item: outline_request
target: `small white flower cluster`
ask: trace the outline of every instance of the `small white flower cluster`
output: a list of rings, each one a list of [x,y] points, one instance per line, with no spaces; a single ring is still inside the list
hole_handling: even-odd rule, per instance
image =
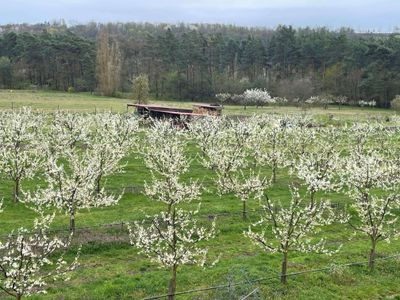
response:
[[[278,169],[284,168],[291,164],[288,158],[289,153],[287,151],[288,139],[288,126],[290,122],[287,117],[273,117],[263,116],[255,120],[255,130],[251,138],[251,152],[253,153],[256,163],[260,166],[266,166],[272,168],[272,182],[275,183]]]
[[[362,107],[366,106],[375,107],[377,103],[376,102],[375,100],[367,101],[363,100],[359,100],[361,101],[358,101],[358,105]]]
[[[201,186],[196,182],[191,181],[188,183],[184,182],[181,177],[188,172],[191,163],[186,154],[188,141],[185,133],[174,126],[173,122],[163,121],[154,121],[150,129],[146,131],[144,140],[140,149],[146,166],[151,172],[152,178],[151,182],[146,182],[145,193],[151,200],[163,202],[166,206],[162,212],[151,217],[147,217],[143,222],[136,222],[129,228],[131,244],[140,249],[140,251],[163,266],[171,269],[171,277],[169,287],[169,293],[174,294],[176,286],[177,267],[186,264],[196,264],[204,266],[208,249],[199,245],[200,241],[209,240],[215,236],[215,220],[210,228],[206,228],[198,224],[196,218],[198,211],[188,211],[181,208],[181,204],[198,200],[201,193]]]
[[[32,178],[36,175],[42,162],[41,156],[36,154],[40,153],[39,131],[42,121],[30,108],[23,108],[12,112],[2,111],[0,114],[0,174],[14,182],[14,200],[17,202],[20,196],[21,180]]]
[[[32,230],[21,228],[11,233],[6,241],[0,243],[0,289],[18,299],[22,297],[45,292],[49,279],[67,278],[66,274],[76,268],[79,251],[73,263],[68,266],[62,255],[55,259],[56,254],[69,246],[73,235],[66,241],[46,235],[55,215],[44,215],[45,208],[52,207],[62,210],[69,215],[71,233],[75,231],[75,215],[79,209],[113,205],[121,198],[105,194],[104,189],[100,187],[100,182],[103,177],[121,171],[120,161],[132,148],[136,142],[135,136],[138,131],[138,119],[132,116],[107,113],[93,115],[62,112],[41,115],[33,113],[31,109],[24,108],[10,112],[2,112],[0,120],[0,171],[15,182],[15,197],[33,208],[39,215]],[[28,178],[32,178],[42,170],[46,184],[31,193],[23,192],[24,197],[20,200],[19,193],[21,181]]]
[[[30,230],[22,228],[12,232],[4,242],[0,242],[0,288],[9,295],[13,296],[19,299],[23,297],[46,292],[45,288],[49,280],[54,279],[60,279],[69,280],[68,273],[76,268],[79,252],[72,263],[68,265],[64,259],[62,254],[56,258],[54,256],[56,252],[65,249],[69,246],[70,240],[64,241],[59,238],[55,237],[50,238],[46,233],[55,215],[42,216],[34,221],[34,229]]]
[[[249,89],[245,90],[242,94],[237,94],[221,93],[214,95],[222,104],[228,100],[232,100],[231,101],[244,106],[245,107],[249,106],[254,105],[258,107],[270,104],[282,103],[286,103],[289,101],[283,97],[272,97],[266,89],[256,88],[252,88],[254,89]]]
[[[342,105],[345,104],[349,102],[349,99],[345,96],[338,96],[334,98],[335,103],[340,104],[338,105]]]
[[[270,251],[281,251],[286,257],[289,250],[304,251],[316,251],[329,254],[337,250],[325,250],[323,238],[317,242],[313,239],[320,227],[335,222],[350,222],[350,216],[345,212],[334,211],[329,201],[317,198],[321,193],[347,191],[353,200],[353,207],[357,213],[360,225],[357,230],[386,241],[396,236],[397,218],[393,211],[399,207],[398,192],[400,176],[399,161],[396,157],[397,150],[388,150],[394,147],[389,138],[394,134],[378,122],[367,122],[339,129],[332,127],[317,127],[309,116],[271,116],[254,116],[245,120],[209,119],[198,121],[190,125],[190,134],[202,152],[199,161],[207,168],[214,171],[217,178],[216,183],[220,193],[232,193],[243,202],[243,216],[246,216],[246,204],[251,199],[260,200],[267,199],[264,206],[265,216],[254,227],[264,229],[260,232],[251,228],[246,233],[255,243]],[[280,205],[278,201],[269,201],[267,189],[276,179],[276,171],[289,166],[290,173],[306,190],[306,196],[300,196],[299,191],[292,186],[292,200],[289,208]],[[267,180],[259,174],[265,174],[266,169],[272,171],[272,181]],[[273,237],[267,234],[272,223]],[[366,176],[372,186],[368,188]],[[380,149],[366,150],[374,146]]]
[[[312,96],[304,101],[306,102],[304,103],[311,104],[315,104],[320,102],[320,97],[318,96]]]
[[[399,230],[395,227],[398,223],[398,216],[394,211],[400,209],[400,195],[399,191],[400,181],[400,173],[399,169],[400,163],[398,159],[398,150],[393,150],[393,146],[386,148],[383,144],[375,145],[366,143],[355,146],[351,149],[350,155],[345,160],[340,175],[343,180],[343,184],[347,189],[347,193],[353,201],[352,206],[359,218],[359,222],[351,222],[350,225],[354,228],[356,232],[360,232],[368,236],[371,241],[371,250],[369,260],[369,265],[372,270],[374,266],[375,253],[377,243],[382,240],[388,242],[392,239],[400,237]]]
[[[304,181],[308,192],[312,195],[319,191],[333,191],[338,190],[340,185],[336,181],[337,174],[340,163],[340,154],[341,152],[333,140],[339,141],[336,138],[331,139],[326,135],[335,134],[335,131],[326,131],[320,135],[325,139],[319,138],[314,142],[313,147],[306,152],[300,154],[292,167],[291,172]]]
[[[262,106],[266,104],[272,104],[276,102],[274,98],[270,96],[269,92],[265,89],[261,89],[255,88],[253,89],[247,89],[243,94],[243,100],[247,105],[251,105]]]
[[[39,189],[34,197],[27,196],[27,202],[32,202],[32,199],[41,199],[33,204],[38,205],[53,206],[62,210],[70,216],[70,229],[74,232],[76,212],[80,209],[113,205],[119,202],[120,196],[106,195],[104,189],[100,185],[102,178],[116,172],[121,171],[120,161],[132,148],[134,141],[134,135],[138,129],[138,119],[117,114],[103,113],[92,116],[59,112],[54,117],[52,125],[44,134],[43,140],[44,150],[47,156],[46,173],[47,188]]]
[[[248,231],[244,232],[255,244],[260,246],[265,250],[269,252],[274,252],[287,253],[292,250],[296,251],[305,252],[334,253],[325,248],[324,240],[322,239],[317,242],[313,242],[309,237],[317,233],[321,226],[332,224],[335,220],[334,213],[330,205],[329,201],[311,202],[307,201],[301,197],[296,187],[291,186],[291,193],[292,197],[289,207],[285,208],[280,203],[276,204],[267,197],[263,206],[264,214],[258,222],[249,227]],[[266,229],[272,225],[273,238],[267,238],[268,234]],[[258,232],[254,232],[252,228],[258,228],[262,230]]]
[[[261,201],[263,212],[260,220],[243,233],[255,244],[270,252],[282,253],[282,282],[286,280],[288,254],[293,251],[333,254],[339,249],[327,249],[323,235],[318,237],[321,227],[337,222],[348,222],[356,231],[368,236],[371,241],[370,267],[373,267],[376,246],[379,241],[389,241],[399,236],[397,211],[400,207],[400,172],[399,147],[396,139],[397,129],[387,129],[380,122],[370,121],[340,128],[318,127],[309,115],[277,115],[255,116],[240,120],[210,117],[195,120],[188,125],[188,131],[177,128],[173,122],[152,120],[152,125],[139,134],[139,121],[130,116],[107,113],[91,115],[57,112],[44,122],[28,109],[3,114],[0,123],[1,155],[0,162],[1,172],[11,179],[20,181],[33,176],[39,170],[43,170],[46,185],[31,193],[24,193],[23,201],[41,213],[43,208],[54,207],[70,215],[70,231],[74,231],[76,214],[81,209],[114,205],[121,197],[106,194],[101,184],[108,175],[122,171],[120,161],[135,147],[151,174],[151,180],[145,183],[145,196],[165,207],[161,211],[129,226],[130,243],[154,261],[171,269],[169,293],[174,294],[178,267],[185,264],[205,265],[208,249],[201,243],[216,236],[215,219],[210,227],[202,226],[197,219],[199,208],[194,211],[186,210],[186,204],[199,201],[203,189],[196,180],[186,179],[191,167],[192,160],[196,159],[206,168],[212,171],[219,194],[230,193],[240,200],[246,218],[248,203],[253,200]],[[0,243],[0,267],[8,270],[0,281],[0,286],[14,295],[26,295],[44,291],[43,268],[52,270],[49,255],[69,244],[44,235],[54,217],[42,215],[36,222],[34,231],[20,229],[4,243]],[[269,197],[267,189],[277,181],[279,172],[287,168],[293,183],[289,184],[291,199],[287,206]],[[354,215],[338,214],[329,201],[322,198],[323,192],[342,191],[350,196]],[[254,98],[270,97],[265,90],[253,90],[247,94]],[[196,157],[189,157],[187,149],[193,145],[201,151]],[[61,273],[61,266],[66,264],[61,259],[51,276]],[[20,268],[28,259],[32,270]],[[21,278],[21,272],[30,272],[31,277]]]
[[[213,238],[215,235],[215,222],[213,222],[211,228],[207,229],[198,225],[196,218],[198,211],[185,211],[181,209],[176,209],[173,213],[167,212],[162,212],[152,217],[152,222],[148,226],[148,221],[136,222],[129,228],[131,241],[132,245],[140,249],[140,251],[148,256],[154,261],[166,267],[170,267],[179,266],[187,264],[196,264],[200,266],[204,266],[208,250],[197,245],[199,242]]]
[[[240,199],[243,205],[243,217],[246,218],[246,204],[250,198],[259,199],[264,189],[268,186],[269,182],[250,168],[250,164],[249,157],[254,139],[258,132],[258,128],[255,123],[261,121],[255,117],[244,121],[235,121],[224,119],[217,119],[209,118],[206,120],[199,120],[191,125],[190,130],[191,137],[196,141],[202,151],[202,155],[199,159],[203,166],[216,172],[217,178],[217,184],[220,194],[233,193]]]
[[[283,155],[290,163],[291,169],[290,173],[301,180],[307,191],[306,196],[300,196],[299,189],[292,184],[290,188],[292,196],[289,207],[285,207],[278,201],[271,201],[267,195],[263,198],[265,203],[262,207],[264,212],[259,222],[254,224],[244,233],[255,244],[261,246],[265,251],[282,253],[283,257],[281,282],[285,283],[289,251],[314,252],[326,254],[331,254],[339,251],[326,249],[324,237],[315,242],[314,236],[319,232],[320,228],[338,221],[337,217],[329,201],[316,199],[316,193],[337,190],[340,185],[336,182],[340,153],[332,142],[336,136],[333,130],[322,130],[317,132],[313,131],[307,138],[312,137],[312,147],[305,148],[295,154]],[[348,218],[344,213],[339,222],[346,222]],[[291,140],[290,143],[302,143],[302,140]],[[293,149],[302,148],[298,146],[292,146]],[[273,237],[269,234],[271,226]]]
[[[331,98],[333,97],[324,96],[320,95],[322,96],[312,96],[304,101],[306,102],[304,103],[309,104],[319,104],[324,106],[324,108],[327,108],[329,104],[335,103],[333,102],[335,101]]]
[[[218,93],[220,94],[216,94],[215,96],[219,101],[220,103],[224,103],[228,100],[231,99],[232,95],[228,93]]]

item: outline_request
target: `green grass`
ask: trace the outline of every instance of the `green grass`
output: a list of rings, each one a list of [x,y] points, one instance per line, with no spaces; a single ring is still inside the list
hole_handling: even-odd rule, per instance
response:
[[[79,231],[79,241],[84,243],[80,260],[81,266],[72,275],[71,281],[52,283],[47,295],[36,296],[31,299],[138,299],[148,296],[166,293],[170,273],[146,258],[128,244],[126,229],[116,226],[111,228],[99,227]],[[178,291],[227,284],[231,277],[235,282],[278,275],[280,268],[280,255],[264,253],[243,236],[242,232],[258,219],[258,204],[253,201],[249,203],[249,220],[241,220],[241,202],[231,195],[218,197],[213,181],[213,174],[194,161],[191,169],[190,176],[204,181],[209,190],[202,195],[201,222],[207,226],[214,215],[221,214],[217,219],[218,236],[205,244],[210,250],[211,261],[221,254],[220,262],[210,269],[193,266],[184,266],[178,270]],[[259,283],[248,287],[242,285],[235,290],[243,296],[259,286],[262,299],[272,298],[281,299],[383,299],[396,299],[400,294],[400,259],[377,263],[377,268],[373,274],[368,273],[366,266],[347,267],[338,273],[326,272],[307,274],[289,278],[287,287],[280,286],[278,279]],[[0,93],[0,108],[10,108],[10,102],[14,102],[15,107],[29,105],[42,110],[67,109],[78,111],[108,110],[112,107],[114,111],[124,111],[127,100],[99,97],[86,94],[71,94],[51,92],[4,92]],[[366,260],[369,249],[368,239],[361,236],[350,239],[352,230],[345,225],[332,225],[321,232],[333,248],[343,243],[343,250],[332,256],[313,254],[290,253],[289,273],[343,263]],[[152,202],[140,193],[125,193],[118,205],[113,207],[80,211],[76,220],[78,228],[138,219],[147,214],[157,213],[164,205]],[[11,201],[12,182],[1,181],[0,194],[5,200],[5,210],[0,216],[0,236],[19,226],[31,226],[35,214],[20,204],[16,204]],[[142,186],[150,177],[141,159],[132,154],[126,160],[125,172],[107,178],[106,184],[107,190],[116,192],[126,186]],[[339,123],[359,117],[384,116],[393,113],[387,110],[346,108],[340,111],[335,108],[325,110],[316,108],[311,110],[323,120],[332,112]],[[290,194],[287,187],[291,179],[285,170],[278,173],[278,182],[269,191],[270,198],[288,202]],[[227,106],[226,114],[241,114],[255,112],[298,112],[299,108],[287,107],[270,107],[262,109],[251,108],[244,112],[242,108]],[[227,289],[222,290],[197,293],[177,297],[177,299],[231,299]],[[391,255],[400,251],[400,241],[395,241],[390,244],[380,243],[377,248],[380,257]],[[67,228],[68,220],[66,216],[58,215],[52,228]],[[335,202],[347,204],[350,200],[340,193],[325,196]],[[26,182],[22,185],[25,190],[34,190],[38,181]],[[168,105],[191,105],[191,103],[168,102]],[[72,257],[77,246],[73,246],[67,257]],[[189,155],[195,155],[195,150],[191,149]],[[198,203],[192,203],[187,207],[194,207]],[[7,296],[0,293],[0,298]]]
[[[69,93],[53,91],[5,90],[0,90],[0,109],[8,109],[29,106],[38,110],[51,111],[59,109],[73,111],[82,111],[87,112],[104,111],[123,112],[127,110],[126,104],[134,102],[132,99],[122,99],[98,96],[88,93]],[[310,107],[305,110],[301,108],[292,106],[267,106],[258,108],[250,106],[245,109],[241,106],[227,105],[224,108],[223,113],[227,115],[248,115],[266,113],[303,113],[305,112],[319,116],[323,120],[327,120],[329,116],[333,121],[355,121],[359,119],[376,116],[383,117],[393,115],[394,111],[385,109],[373,108],[346,107],[339,110],[337,106],[330,106],[327,110],[320,107]],[[195,102],[173,101],[150,99],[149,103],[184,108],[191,108]]]

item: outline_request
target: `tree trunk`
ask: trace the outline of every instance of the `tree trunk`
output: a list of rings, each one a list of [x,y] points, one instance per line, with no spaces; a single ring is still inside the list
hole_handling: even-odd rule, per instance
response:
[[[22,295],[18,294],[14,297],[18,300],[22,299]]]
[[[283,257],[281,269],[281,282],[282,284],[286,284],[287,282],[287,268],[288,258],[288,254],[289,253],[285,252],[283,253]]]
[[[273,164],[273,168],[272,172],[273,170],[273,175],[272,182],[275,183],[276,183],[276,176],[277,170],[276,172],[277,166],[276,168],[276,163]]]
[[[16,179],[15,181],[14,192],[14,202],[18,202],[20,193],[20,179]]]
[[[171,270],[171,278],[169,282],[168,300],[174,300],[175,296],[176,288],[176,281],[177,269],[177,265],[174,265]]]
[[[96,193],[99,194],[101,189],[101,176],[98,176],[96,180]]]
[[[369,260],[368,266],[370,271],[372,272],[374,269],[375,265],[376,247],[376,240],[373,238],[371,238],[371,247],[370,251]]]
[[[243,205],[242,216],[244,220],[247,218],[246,202],[247,201],[242,201],[243,203]]]
[[[75,234],[75,212],[73,209],[70,214],[70,232],[71,234]]]

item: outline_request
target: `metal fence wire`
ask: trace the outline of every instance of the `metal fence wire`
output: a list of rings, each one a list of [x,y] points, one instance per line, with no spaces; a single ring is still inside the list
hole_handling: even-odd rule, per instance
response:
[[[177,292],[173,294],[166,294],[154,296],[146,297],[141,300],[152,300],[166,298],[169,296],[176,296],[185,295],[210,291],[228,288],[235,286],[247,285],[257,283],[264,282],[269,283],[273,281],[271,280],[279,279],[281,275],[279,274],[273,276],[263,277],[252,280],[248,280],[232,283],[196,289],[188,290]],[[285,276],[290,277],[294,277],[307,274],[314,273],[323,272],[327,271],[332,270],[332,266],[329,266],[321,268],[313,269],[289,273]],[[352,262],[343,264],[335,265],[335,267],[348,267],[364,265],[368,264],[368,261],[361,261],[359,262]],[[400,258],[400,254],[396,254],[394,255],[388,256],[380,258],[376,258],[375,261],[383,261],[398,258]],[[243,298],[240,300],[247,299],[258,291],[258,288],[257,288]]]

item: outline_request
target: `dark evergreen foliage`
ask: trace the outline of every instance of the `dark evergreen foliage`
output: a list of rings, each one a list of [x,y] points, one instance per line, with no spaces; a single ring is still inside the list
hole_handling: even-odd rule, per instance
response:
[[[347,96],[351,100],[376,100],[379,106],[387,107],[396,94],[400,94],[400,34],[357,33],[350,29],[332,31],[325,28],[304,28],[296,29],[289,26],[280,26],[274,29],[236,27],[231,25],[181,24],[116,23],[110,25],[112,37],[119,42],[122,55],[121,91],[129,91],[131,87],[130,79],[140,74],[148,75],[151,93],[154,97],[198,100],[212,99],[217,92],[242,93],[247,87],[267,88],[273,96],[301,97],[311,94],[327,94]],[[0,88],[28,88],[32,86],[66,91],[70,87],[78,91],[92,91],[96,89],[95,71],[96,55],[96,36],[103,25],[95,23],[68,27],[64,24],[45,23],[34,25],[6,25],[0,27]]]

